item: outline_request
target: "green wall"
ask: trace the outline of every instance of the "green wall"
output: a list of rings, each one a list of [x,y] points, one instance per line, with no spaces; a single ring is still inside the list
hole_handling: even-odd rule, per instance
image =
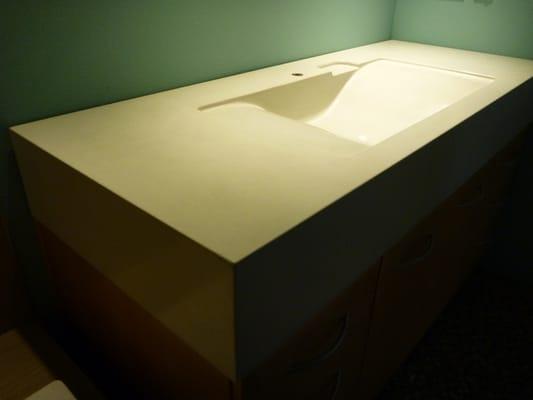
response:
[[[0,18],[3,39],[2,50],[2,82],[2,122],[9,124],[135,96],[292,60],[390,38],[391,23],[394,7],[394,0],[230,0],[178,1],[174,0],[138,1],[125,0],[105,1],[94,0],[85,2],[48,1],[10,1],[3,6]]]
[[[16,124],[241,72],[383,40],[390,39],[395,0],[153,0],[149,1],[119,0],[66,1],[8,0],[0,8],[0,198],[2,205],[0,213],[8,215],[17,255],[27,273],[28,282],[39,303],[48,298],[42,283],[45,278],[40,260],[20,178],[6,133],[6,127]]]
[[[393,39],[426,43],[517,57],[533,59],[533,0],[397,0],[393,29]]]

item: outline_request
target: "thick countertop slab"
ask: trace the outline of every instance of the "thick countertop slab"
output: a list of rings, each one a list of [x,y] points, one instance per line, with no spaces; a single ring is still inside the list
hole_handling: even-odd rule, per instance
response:
[[[13,127],[14,132],[165,224],[232,263],[237,263],[257,250],[379,174],[495,101],[533,76],[533,61],[397,41],[387,41],[374,44],[133,99]],[[364,63],[379,58],[396,60],[485,75],[495,78],[494,82],[462,100],[378,145],[361,152],[361,145],[332,135],[326,135],[316,128],[280,117],[275,119],[260,112],[241,113],[237,109],[218,114],[199,111],[202,106],[294,81],[293,71],[311,76],[323,73],[317,66],[332,62]]]

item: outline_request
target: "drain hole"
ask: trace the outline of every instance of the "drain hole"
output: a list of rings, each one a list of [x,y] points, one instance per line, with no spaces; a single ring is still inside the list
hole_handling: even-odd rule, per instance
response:
[[[302,73],[292,73],[292,76],[299,77],[301,77],[305,75]]]

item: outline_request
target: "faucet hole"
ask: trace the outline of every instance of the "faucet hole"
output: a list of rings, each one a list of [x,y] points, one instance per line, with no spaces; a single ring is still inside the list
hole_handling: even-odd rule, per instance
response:
[[[292,73],[292,76],[299,77],[301,77],[305,75],[302,73]]]

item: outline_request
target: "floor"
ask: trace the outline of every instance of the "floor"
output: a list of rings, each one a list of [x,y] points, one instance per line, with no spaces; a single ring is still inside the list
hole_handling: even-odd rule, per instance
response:
[[[383,390],[378,400],[432,400],[501,399],[520,400],[533,399],[533,280],[532,265],[511,266],[502,261],[492,261],[488,257],[475,271],[456,297],[444,311],[401,369]]]

